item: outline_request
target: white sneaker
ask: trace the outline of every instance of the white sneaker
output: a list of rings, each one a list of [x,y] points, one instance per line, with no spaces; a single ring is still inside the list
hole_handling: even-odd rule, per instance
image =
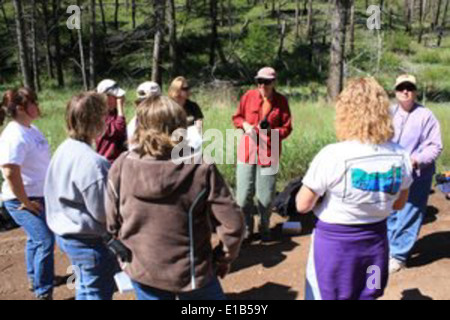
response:
[[[391,257],[389,261],[389,273],[392,274],[396,273],[400,271],[406,267],[405,263],[397,259]]]

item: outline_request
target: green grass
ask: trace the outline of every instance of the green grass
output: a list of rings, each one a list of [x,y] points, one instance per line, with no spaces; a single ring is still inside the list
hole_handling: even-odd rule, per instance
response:
[[[283,142],[283,154],[282,154],[278,188],[282,189],[293,177],[304,175],[311,161],[318,151],[326,145],[336,141],[334,130],[334,109],[321,102],[310,102],[297,99],[291,99],[290,106],[293,117],[293,124],[294,130],[291,136]],[[42,130],[51,145],[52,151],[55,151],[59,144],[66,139],[64,114],[66,104],[74,92],[67,90],[48,90],[40,94],[40,103],[43,110],[43,117],[35,123]],[[224,94],[214,91],[198,91],[193,98],[201,104],[205,117],[205,129],[219,129],[224,136],[227,129],[233,129],[231,118],[237,107],[237,98],[231,91]],[[445,104],[433,104],[429,106],[440,121],[444,146],[450,145],[450,119],[449,106]],[[235,186],[235,164],[219,164],[219,168],[231,186]],[[450,169],[450,150],[445,149],[438,162],[438,170]],[[134,91],[130,89],[127,94],[127,119],[130,120],[134,112]],[[206,147],[212,142],[206,142]],[[237,148],[233,148],[234,154]],[[226,150],[224,145],[224,155]]]

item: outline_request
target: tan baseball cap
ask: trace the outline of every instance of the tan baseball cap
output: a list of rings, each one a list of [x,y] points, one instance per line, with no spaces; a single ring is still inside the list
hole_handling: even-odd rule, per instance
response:
[[[161,95],[161,88],[156,82],[148,81],[143,83],[137,88],[137,97],[139,100],[143,100],[152,97]]]
[[[396,81],[395,88],[396,88],[402,84],[405,83],[410,83],[414,85],[417,89],[417,81],[415,76],[411,75],[402,75],[398,77]]]
[[[273,68],[269,67],[266,67],[259,70],[257,75],[256,75],[255,79],[259,79],[274,80],[276,79],[276,72]]]

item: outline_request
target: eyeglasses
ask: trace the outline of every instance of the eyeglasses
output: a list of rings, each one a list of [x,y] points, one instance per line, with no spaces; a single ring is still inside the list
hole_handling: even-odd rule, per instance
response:
[[[269,85],[273,83],[274,81],[275,80],[265,79],[257,79],[257,84],[260,85]]]
[[[417,89],[414,85],[410,84],[405,84],[403,85],[399,85],[396,89],[397,92],[401,92],[405,91],[405,90],[409,92],[413,92],[417,90]]]
[[[188,86],[184,87],[182,87],[181,90],[186,92],[191,90],[192,89]]]

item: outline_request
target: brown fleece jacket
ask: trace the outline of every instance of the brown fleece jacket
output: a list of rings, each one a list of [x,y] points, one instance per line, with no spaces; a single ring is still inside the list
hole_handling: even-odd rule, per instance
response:
[[[212,230],[215,228],[224,250],[229,258],[229,263],[238,256],[244,232],[244,221],[242,213],[234,201],[228,187],[215,165],[204,164],[176,164],[169,160],[158,160],[148,157],[140,158],[134,151],[120,156],[110,170],[106,204],[107,223],[109,232],[123,242],[132,252],[132,262],[125,268],[125,272],[135,281],[148,286],[172,292],[185,292],[201,288],[209,284],[215,278],[213,249],[211,243]],[[189,210],[195,200],[206,189],[206,194],[193,211],[190,225]]]

